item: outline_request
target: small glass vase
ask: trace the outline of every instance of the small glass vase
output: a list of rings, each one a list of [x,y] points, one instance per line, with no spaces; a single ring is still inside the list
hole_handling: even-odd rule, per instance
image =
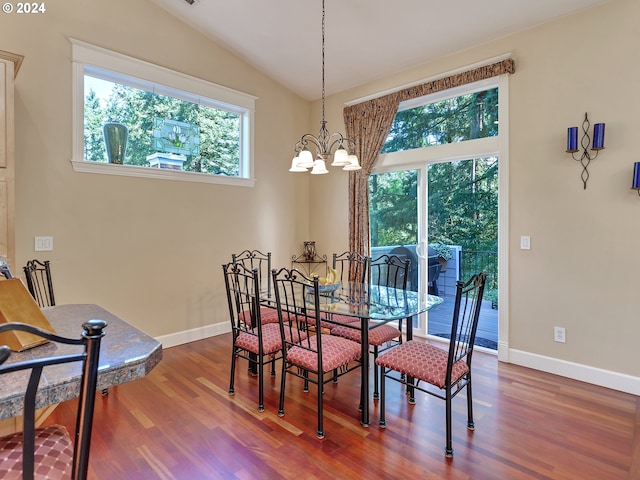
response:
[[[126,152],[128,134],[128,130],[126,126],[117,122],[108,122],[104,124],[103,128],[107,159],[109,163],[118,164],[123,164]]]

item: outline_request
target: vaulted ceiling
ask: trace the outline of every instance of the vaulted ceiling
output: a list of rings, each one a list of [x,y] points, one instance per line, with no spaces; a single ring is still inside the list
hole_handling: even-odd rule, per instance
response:
[[[326,0],[326,28],[325,71],[327,95],[466,49],[612,0],[460,0],[445,2],[441,0]],[[321,53],[322,0],[151,0],[161,7],[217,42],[304,98],[311,100],[321,97]]]

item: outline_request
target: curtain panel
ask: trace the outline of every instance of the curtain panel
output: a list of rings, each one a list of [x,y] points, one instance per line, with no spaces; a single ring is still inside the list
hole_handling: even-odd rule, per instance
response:
[[[359,159],[363,169],[349,172],[349,250],[364,255],[369,255],[370,251],[369,199],[368,178],[386,140],[401,101],[409,100],[504,74],[512,74],[515,70],[513,59],[507,59],[502,61],[469,70],[414,86],[357,104],[345,107],[343,111],[346,135],[355,145],[355,153]]]

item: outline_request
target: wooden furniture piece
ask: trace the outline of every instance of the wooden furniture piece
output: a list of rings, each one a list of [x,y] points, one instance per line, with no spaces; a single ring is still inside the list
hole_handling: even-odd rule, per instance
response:
[[[44,329],[52,333],[57,333],[20,279],[10,278],[0,282],[0,324],[13,323],[23,323]],[[0,345],[5,345],[15,352],[27,350],[46,343],[46,339],[17,330],[0,333]]]
[[[380,355],[375,363],[380,367],[381,386],[380,411],[380,427],[386,427],[385,408],[385,385],[387,377],[408,386],[409,404],[415,404],[415,388],[446,401],[446,437],[445,456],[453,457],[451,426],[452,399],[461,391],[466,389],[468,422],[467,427],[472,430],[474,426],[472,406],[471,363],[476,333],[486,278],[486,274],[480,272],[466,282],[457,281],[455,302],[449,346],[447,350],[430,343],[420,342],[411,340],[395,347]],[[414,385],[415,380],[425,382],[424,386]]]
[[[0,325],[0,333],[19,331],[43,338],[52,343],[39,347],[47,350],[46,356],[34,357],[20,361],[5,363],[12,357],[8,346],[0,346],[0,378],[14,373],[28,380],[23,387],[23,430],[0,438],[0,478],[15,478],[19,475],[25,480],[32,480],[36,471],[39,477],[85,479],[87,475],[101,340],[105,334],[103,330],[107,325],[104,320],[92,319],[82,324],[82,332],[73,337],[63,337],[33,326],[21,323],[11,323]],[[65,426],[54,425],[36,429],[36,400],[42,380],[54,369],[61,365],[68,366],[77,365],[79,372],[79,395],[74,442]],[[66,352],[64,347],[72,344],[74,352]]]
[[[42,261],[34,259],[28,261],[23,268],[29,292],[40,307],[44,307],[55,306],[55,298],[49,260]]]
[[[14,116],[14,81],[23,60],[22,56],[0,50],[0,256],[7,258],[9,265],[15,266],[15,171]]]
[[[42,310],[58,335],[72,337],[77,334],[83,324],[91,319],[101,319],[108,323],[108,335],[102,340],[97,387],[100,390],[144,377],[155,367],[162,357],[162,345],[154,339],[98,305],[88,304],[71,304],[45,308]],[[58,367],[43,378],[35,408],[39,409],[77,397],[81,379],[80,370],[72,367]],[[25,381],[24,377],[15,373],[5,375],[0,393],[0,420],[16,417],[22,414],[21,392]],[[43,345],[12,355],[11,361],[19,361],[47,357],[51,352],[50,345]]]
[[[317,385],[317,438],[325,438],[323,418],[323,396],[325,384],[360,367],[361,350],[359,344],[343,338],[323,333],[319,327],[321,315],[318,277],[308,278],[295,269],[281,269],[273,272],[273,281],[281,335],[283,360],[279,408],[278,415],[284,417],[284,408],[287,374],[303,379],[304,391],[309,391],[309,382]],[[307,331],[308,335],[300,336],[299,331]]]

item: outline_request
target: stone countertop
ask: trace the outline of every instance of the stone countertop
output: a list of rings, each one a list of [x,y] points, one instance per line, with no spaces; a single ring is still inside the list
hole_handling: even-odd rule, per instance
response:
[[[162,357],[162,345],[154,339],[98,305],[88,304],[72,304],[44,308],[43,312],[58,335],[69,337],[81,337],[83,322],[92,319],[100,319],[107,322],[106,333],[101,342],[99,365],[98,391],[144,377],[158,364]],[[37,401],[37,409],[59,403],[78,396],[80,383],[80,364],[73,364],[45,367]],[[0,379],[0,420],[21,415],[24,390],[27,383],[28,371],[3,375]],[[83,347],[48,343],[19,353],[13,353],[8,362],[14,362],[29,358],[76,352]]]

